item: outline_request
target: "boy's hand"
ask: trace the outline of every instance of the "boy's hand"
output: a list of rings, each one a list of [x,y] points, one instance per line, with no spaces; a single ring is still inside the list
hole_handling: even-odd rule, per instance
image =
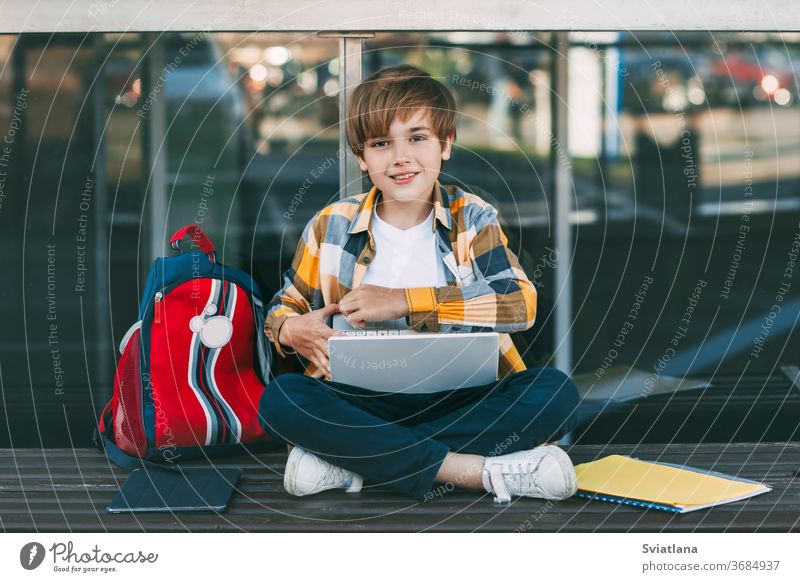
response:
[[[325,324],[325,319],[340,310],[338,304],[330,304],[318,310],[312,311],[306,314],[286,319],[280,329],[278,342],[291,348],[310,361],[325,374],[326,379],[330,379],[330,369],[328,345],[328,338],[335,336],[342,336],[342,333],[334,330]]]
[[[398,319],[408,314],[408,305],[404,290],[365,284],[358,287],[347,294],[339,303],[339,309],[354,326],[364,327],[366,321],[381,321]]]

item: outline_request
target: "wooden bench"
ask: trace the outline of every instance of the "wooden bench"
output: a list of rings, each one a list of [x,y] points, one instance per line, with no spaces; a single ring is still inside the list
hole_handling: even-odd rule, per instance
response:
[[[680,463],[760,480],[773,486],[772,492],[742,502],[682,515],[589,501],[576,497],[560,502],[520,498],[505,506],[495,507],[489,495],[443,488],[430,501],[421,503],[385,490],[372,489],[355,495],[332,490],[307,498],[292,498],[282,488],[282,475],[286,457],[284,452],[226,459],[218,465],[243,467],[241,484],[226,513],[109,515],[104,511],[128,473],[111,465],[100,452],[92,449],[0,449],[0,530],[7,532],[190,531],[487,531],[653,532],[668,531],[800,531],[800,443],[734,443],[724,444],[615,445],[611,446],[577,445],[567,449],[576,464],[612,454],[627,454],[644,459]]]

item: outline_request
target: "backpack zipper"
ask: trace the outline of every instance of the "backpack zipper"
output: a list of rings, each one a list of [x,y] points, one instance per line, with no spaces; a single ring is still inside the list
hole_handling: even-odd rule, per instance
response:
[[[155,301],[154,312],[154,323],[161,323],[161,304],[163,297],[163,293],[160,291],[155,294],[154,301]]]

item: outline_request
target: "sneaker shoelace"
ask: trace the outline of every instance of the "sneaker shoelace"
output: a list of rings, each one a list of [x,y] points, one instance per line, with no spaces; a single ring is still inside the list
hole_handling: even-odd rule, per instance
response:
[[[339,485],[340,483],[349,481],[349,476],[347,475],[347,471],[335,465],[325,462],[321,464],[322,474],[320,478],[320,484],[325,485]]]
[[[489,465],[489,475],[493,491],[495,494],[494,503],[508,503],[511,499],[509,487],[517,492],[535,492],[539,495],[543,493],[537,479],[539,465],[543,459],[539,458],[535,464],[529,461],[524,463],[495,463]]]
[[[321,465],[322,474],[319,481],[321,485],[326,486],[330,485],[338,487],[346,484],[348,492],[359,492],[362,486],[362,480],[360,476],[345,469],[324,461]]]

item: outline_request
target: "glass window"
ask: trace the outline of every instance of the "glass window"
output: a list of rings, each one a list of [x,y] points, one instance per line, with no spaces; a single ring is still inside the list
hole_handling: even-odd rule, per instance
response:
[[[595,218],[576,223],[573,280],[575,320],[573,350],[577,370],[601,377],[610,366],[624,365],[668,375],[730,373],[769,373],[797,347],[792,331],[799,307],[791,301],[792,247],[798,235],[800,152],[800,103],[792,64],[798,57],[797,36],[693,33],[670,35],[643,34],[572,35],[570,95],[572,133],[571,148],[578,209],[591,211]]]
[[[236,193],[221,197],[226,212],[218,217],[219,236],[238,238],[241,246],[232,260],[239,259],[248,270],[252,270],[266,297],[270,297],[282,284],[281,276],[293,257],[297,242],[305,225],[319,209],[339,197],[338,89],[338,40],[310,35],[263,33],[220,33],[215,36],[221,52],[225,55],[230,73],[243,98],[243,118],[246,132],[240,139],[248,144],[242,164],[241,183],[232,183]],[[237,209],[228,216],[227,203],[231,199],[236,201]]]

